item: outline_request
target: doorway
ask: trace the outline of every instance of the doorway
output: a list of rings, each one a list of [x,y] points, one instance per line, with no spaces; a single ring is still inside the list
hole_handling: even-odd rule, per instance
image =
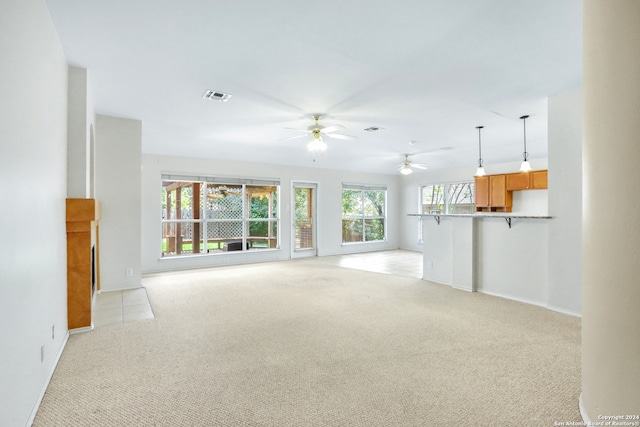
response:
[[[292,225],[293,229],[292,236],[292,258],[308,257],[317,255],[317,227],[316,222],[317,212],[317,205],[316,201],[317,185],[313,183],[292,183],[293,206]]]

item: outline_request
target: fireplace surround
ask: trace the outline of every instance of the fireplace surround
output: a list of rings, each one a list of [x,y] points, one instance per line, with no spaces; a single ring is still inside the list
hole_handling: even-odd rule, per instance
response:
[[[100,217],[101,207],[99,202],[94,199],[88,199],[68,198],[66,202],[67,265],[67,298],[68,330],[92,329],[92,311],[95,292],[100,289],[99,258],[99,226],[98,221]]]

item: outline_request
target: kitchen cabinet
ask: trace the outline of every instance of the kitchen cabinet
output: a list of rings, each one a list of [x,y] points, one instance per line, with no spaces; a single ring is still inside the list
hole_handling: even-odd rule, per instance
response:
[[[540,170],[536,171],[530,172],[531,178],[530,176],[531,186],[532,189],[548,189],[548,170]]]
[[[537,170],[537,171],[513,173],[509,174],[486,175],[479,177],[475,177],[475,208],[476,212],[512,212],[513,191],[537,189],[548,189],[548,170]]]
[[[482,176],[480,177],[475,177],[475,200],[476,210],[480,207],[489,207],[489,176]]]
[[[506,189],[506,175],[491,175],[480,177],[475,177],[476,207],[476,212],[511,212],[512,208],[512,193]]]
[[[506,187],[507,191],[513,191],[533,189],[544,189],[548,188],[547,176],[548,176],[547,170],[540,170],[536,171],[514,173],[506,175]]]

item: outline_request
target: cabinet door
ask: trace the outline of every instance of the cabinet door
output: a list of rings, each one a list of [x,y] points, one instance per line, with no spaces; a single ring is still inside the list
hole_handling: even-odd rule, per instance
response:
[[[526,172],[522,172],[520,173],[514,173],[506,175],[506,187],[507,191],[522,190],[530,188],[530,173]]]
[[[536,189],[548,189],[548,171],[546,170],[537,171],[531,172],[531,188]]]
[[[506,175],[490,175],[489,186],[490,187],[489,194],[490,198],[489,200],[490,206],[495,207],[502,207],[506,206],[507,197],[506,196]]]
[[[476,207],[489,207],[489,176],[483,176],[481,177],[475,177],[475,203]]]

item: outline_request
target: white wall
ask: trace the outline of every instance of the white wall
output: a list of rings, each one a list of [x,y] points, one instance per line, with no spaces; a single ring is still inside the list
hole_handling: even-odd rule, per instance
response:
[[[101,290],[105,291],[141,287],[141,212],[140,208],[141,192],[141,143],[142,127],[140,121],[101,115],[96,115],[96,198],[102,203],[102,216],[99,221]],[[127,269],[132,269],[132,276],[127,276]]]
[[[67,329],[65,203],[67,184],[67,64],[44,2],[40,0],[3,0],[0,15],[0,94],[0,147],[0,181],[3,185],[3,202],[0,214],[0,333],[2,340],[0,356],[0,426],[23,426],[28,424],[65,342]],[[44,359],[41,363],[41,345],[44,349]],[[52,339],[52,326],[56,333]]]
[[[92,148],[92,131],[95,120],[95,114],[93,110],[92,100],[89,88],[89,74],[86,69],[69,67],[68,120],[68,144],[67,157],[68,161],[67,192],[69,198],[92,198],[92,178],[93,168],[91,152]]]
[[[205,267],[220,265],[290,259],[291,255],[291,181],[317,183],[318,220],[318,256],[399,248],[399,223],[406,221],[406,217],[399,215],[398,208],[400,201],[399,177],[394,175],[373,174],[312,168],[296,167],[218,160],[149,155],[143,155],[142,187],[142,271],[148,272]],[[161,259],[161,173],[174,173],[244,178],[280,179],[281,223],[280,250],[242,253],[231,253],[167,258]],[[341,194],[343,182],[361,184],[386,184],[388,191],[387,210],[388,242],[341,245]]]
[[[549,214],[554,217],[549,226],[549,306],[573,313],[581,313],[582,309],[582,139],[582,90],[578,89],[549,99],[549,121],[548,125],[549,139]]]
[[[548,256],[548,227],[551,220],[547,219],[512,219],[512,228],[509,228],[504,218],[483,218],[477,220],[477,252],[476,287],[477,291],[543,306],[547,306]]]
[[[432,217],[425,217],[423,221],[423,238],[425,242],[423,260],[423,279],[450,285],[457,288],[469,291],[474,291],[474,240],[476,224],[476,219],[469,217],[458,218],[446,217],[440,217],[439,223]],[[431,245],[430,242],[439,242]]]

